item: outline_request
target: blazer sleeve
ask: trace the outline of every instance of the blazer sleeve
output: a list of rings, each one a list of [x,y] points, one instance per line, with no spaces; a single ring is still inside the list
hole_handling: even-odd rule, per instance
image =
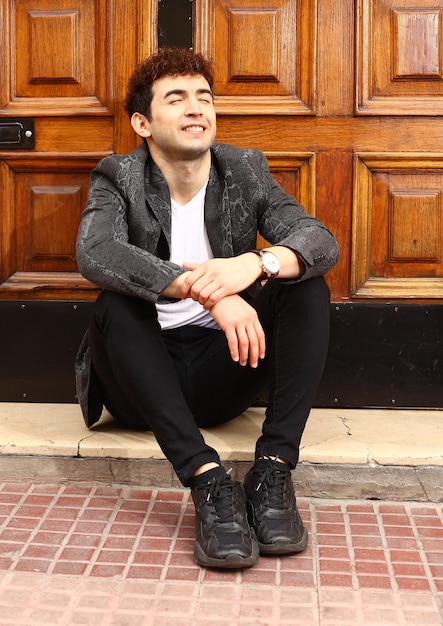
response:
[[[144,194],[137,207],[137,199],[129,199],[112,177],[107,175],[106,168],[109,162],[98,166],[92,173],[86,207],[83,213],[77,237],[76,251],[79,270],[81,274],[99,287],[154,302],[162,300],[161,293],[175,278],[185,271],[182,267],[161,258],[156,254],[156,250],[149,251],[147,248],[161,236],[160,227],[154,218],[150,221],[146,216],[147,210]],[[140,215],[138,221],[140,227],[132,230],[141,230],[143,226],[147,233],[145,237],[146,247],[138,242],[132,243],[129,236],[128,215],[130,210],[137,226],[137,211]],[[149,227],[153,236],[149,238]],[[144,187],[142,183],[140,187],[144,192]]]
[[[335,237],[329,229],[317,219],[306,213],[303,206],[297,203],[293,197],[289,196],[270,174],[268,164],[265,156],[261,154],[261,174],[266,192],[266,198],[259,219],[259,231],[262,236],[273,245],[285,246],[295,251],[302,259],[306,268],[304,274],[297,280],[306,280],[315,276],[326,274],[337,262],[339,257],[338,244]]]

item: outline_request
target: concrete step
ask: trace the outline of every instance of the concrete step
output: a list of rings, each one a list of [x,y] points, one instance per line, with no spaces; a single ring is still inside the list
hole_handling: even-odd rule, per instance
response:
[[[300,461],[294,473],[294,482],[299,496],[406,500],[443,502],[443,410],[317,409],[312,410],[302,441]],[[164,487],[178,487],[179,483],[151,432],[130,432],[120,429],[106,412],[98,424],[91,431],[85,427],[79,406],[74,404],[48,404],[0,403],[0,481],[57,482],[97,482]],[[203,432],[207,443],[218,450],[226,468],[232,468],[232,475],[241,479],[251,464],[256,440],[260,434],[265,410],[261,408],[251,408],[232,422]]]

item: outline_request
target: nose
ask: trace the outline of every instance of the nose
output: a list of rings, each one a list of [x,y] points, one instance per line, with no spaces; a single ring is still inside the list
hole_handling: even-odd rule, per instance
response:
[[[199,98],[193,97],[195,96],[190,96],[187,100],[186,115],[201,115],[202,111],[201,109],[201,105],[198,99]]]

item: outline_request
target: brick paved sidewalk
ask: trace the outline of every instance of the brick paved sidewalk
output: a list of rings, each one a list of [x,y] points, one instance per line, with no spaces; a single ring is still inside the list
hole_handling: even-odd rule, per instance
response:
[[[295,626],[388,626],[437,626],[443,624],[443,513],[441,504],[405,502],[387,502],[301,498],[298,502],[303,519],[310,532],[310,543],[306,553],[280,558],[261,557],[257,566],[242,572],[202,569],[193,562],[194,514],[188,491],[95,485],[54,485],[8,483],[0,485],[0,626],[69,626],[90,624],[96,626],[248,626],[252,625]]]

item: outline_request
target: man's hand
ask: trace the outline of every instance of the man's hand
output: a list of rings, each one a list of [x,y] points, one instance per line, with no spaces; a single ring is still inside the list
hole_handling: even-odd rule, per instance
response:
[[[258,365],[259,359],[264,359],[266,348],[265,335],[257,314],[254,308],[245,301],[239,295],[232,295],[219,300],[210,310],[211,315],[225,333],[232,359],[244,366],[248,364],[255,369]]]
[[[240,293],[252,284],[261,274],[261,269],[255,254],[244,254],[237,257],[211,259],[199,265],[184,263],[184,267],[189,270],[183,281],[181,289],[181,298],[189,297],[203,305],[205,309],[209,310],[218,302],[225,297]]]

